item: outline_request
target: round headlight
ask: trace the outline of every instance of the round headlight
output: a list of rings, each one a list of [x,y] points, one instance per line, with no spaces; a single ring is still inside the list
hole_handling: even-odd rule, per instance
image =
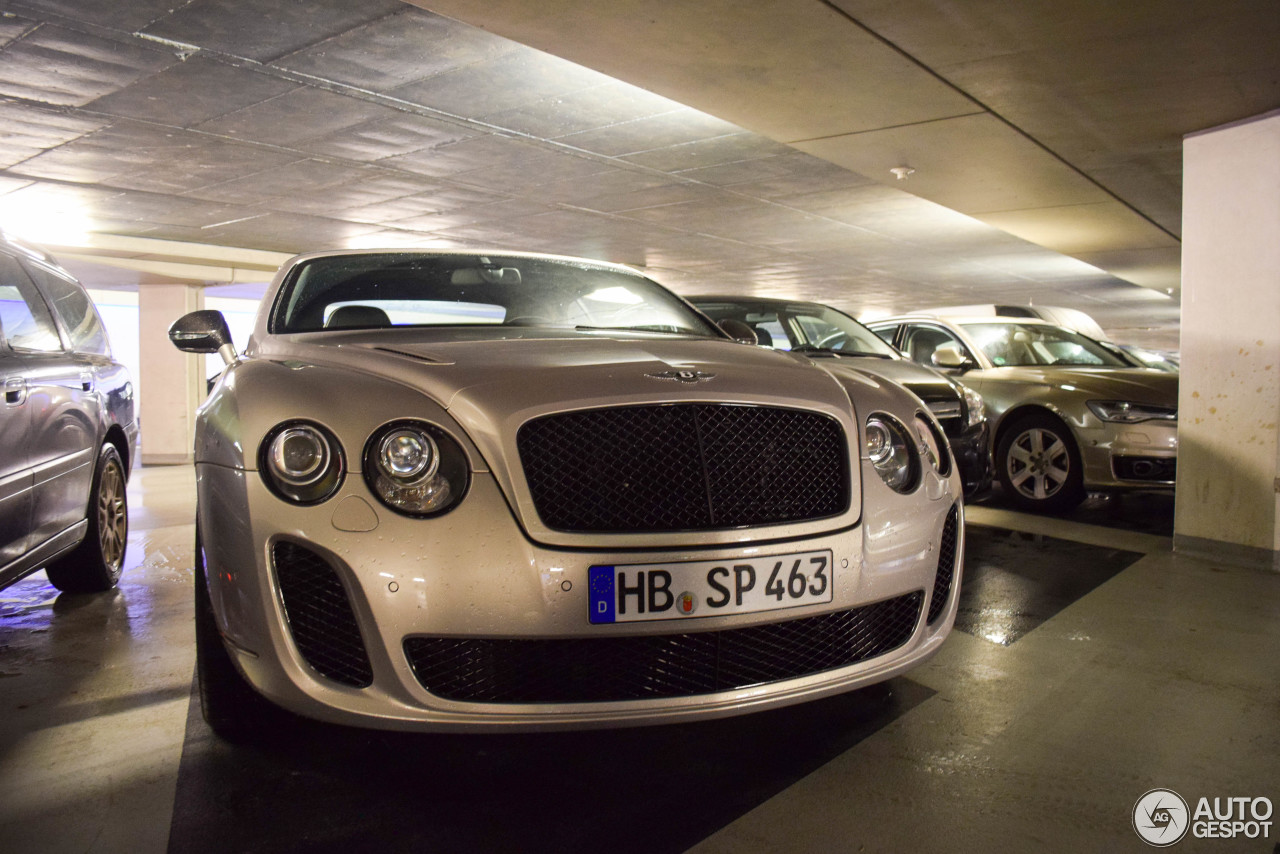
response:
[[[893,435],[887,426],[879,420],[869,420],[866,426],[866,443],[868,455],[872,462],[878,467],[884,464],[893,453]]]
[[[384,474],[395,480],[407,483],[430,479],[438,471],[439,457],[437,446],[430,436],[421,430],[397,429],[387,434],[379,443],[378,464]]]
[[[870,415],[865,426],[865,437],[867,456],[879,476],[891,489],[904,494],[911,492],[919,483],[920,465],[915,442],[910,437],[906,428],[894,418],[880,413]]]
[[[423,422],[403,421],[387,425],[374,433],[366,444],[364,474],[367,486],[387,508],[406,515],[424,517],[440,514],[452,508],[465,494],[469,481],[469,469],[466,457],[460,445],[442,429]]]
[[[950,475],[951,461],[948,444],[945,437],[933,423],[923,415],[918,414],[915,418],[915,426],[926,455],[934,469],[944,476]]]
[[[307,426],[300,426],[286,429],[277,434],[270,444],[270,461],[276,475],[290,484],[307,485],[322,477],[327,467],[330,454],[327,443],[322,435],[315,429]]]
[[[278,426],[269,433],[263,444],[261,467],[265,481],[275,494],[287,500],[302,504],[318,503],[332,495],[341,482],[343,471],[341,447],[333,437],[317,425],[304,422],[289,422]]]

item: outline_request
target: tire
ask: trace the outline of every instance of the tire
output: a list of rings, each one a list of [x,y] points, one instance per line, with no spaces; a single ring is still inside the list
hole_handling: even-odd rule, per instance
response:
[[[123,570],[128,531],[128,514],[125,470],[119,452],[108,442],[100,450],[93,475],[87,511],[88,529],[83,541],[70,552],[46,566],[46,574],[52,584],[62,591],[72,593],[90,593],[107,591],[115,587]]]
[[[256,692],[237,670],[219,632],[209,596],[201,535],[197,525],[195,548],[194,583],[196,669],[202,716],[215,734],[227,741],[237,743],[269,733],[285,713]]]
[[[996,451],[997,475],[1006,494],[1019,507],[1040,512],[1061,513],[1075,509],[1085,498],[1081,457],[1071,432],[1061,420],[1047,413],[1034,413],[1020,418],[1003,432]]]

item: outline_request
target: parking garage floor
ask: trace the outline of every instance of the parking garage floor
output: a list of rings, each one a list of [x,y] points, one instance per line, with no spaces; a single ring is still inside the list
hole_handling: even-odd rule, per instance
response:
[[[995,497],[968,508],[965,578],[957,630],[931,662],[883,685],[813,704],[718,722],[579,734],[434,736],[360,732],[305,722],[254,743],[234,747],[212,736],[194,704],[191,601],[194,477],[186,466],[137,469],[130,486],[132,526],[127,567],[119,591],[91,596],[58,595],[40,573],[0,593],[0,852],[647,852],[865,852],[1143,851],[1148,847],[1134,828],[1135,804],[1150,789],[1169,789],[1196,808],[1261,810],[1280,800],[1280,576],[1171,554],[1172,497],[1146,496],[1092,500],[1069,518],[1042,518],[1009,511]],[[1280,816],[1234,825],[1202,817],[1173,850],[1269,854],[1280,849]]]

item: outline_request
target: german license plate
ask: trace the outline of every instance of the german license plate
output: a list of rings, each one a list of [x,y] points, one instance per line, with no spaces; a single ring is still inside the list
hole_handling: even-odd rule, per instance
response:
[[[737,560],[589,567],[589,620],[594,624],[661,620],[761,612],[833,601],[833,578],[831,552],[827,550]]]

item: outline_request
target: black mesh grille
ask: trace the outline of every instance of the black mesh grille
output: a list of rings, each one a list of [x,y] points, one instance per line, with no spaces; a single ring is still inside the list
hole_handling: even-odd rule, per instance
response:
[[[357,687],[366,687],[372,683],[372,670],[354,613],[340,580],[331,566],[310,550],[292,543],[277,543],[273,548],[273,559],[289,626],[296,645],[306,662],[321,675],[340,683]]]
[[[437,696],[456,701],[494,703],[571,703],[621,701],[706,694],[804,676],[861,662],[898,648],[910,639],[922,608],[923,593],[918,591],[897,598],[849,610],[766,625],[700,633],[597,638],[530,640],[414,637],[404,640],[405,653],[420,684]]]
[[[947,516],[942,534],[935,583],[927,619],[928,623],[933,624],[944,611],[952,588],[956,563],[956,553],[959,530],[959,509],[954,505]]]
[[[839,515],[849,505],[848,466],[843,431],[837,421],[816,413],[790,409],[702,404],[682,404],[595,410],[549,416],[524,424],[516,440],[538,516],[551,529],[575,532],[645,532],[699,530],[808,520]]]

